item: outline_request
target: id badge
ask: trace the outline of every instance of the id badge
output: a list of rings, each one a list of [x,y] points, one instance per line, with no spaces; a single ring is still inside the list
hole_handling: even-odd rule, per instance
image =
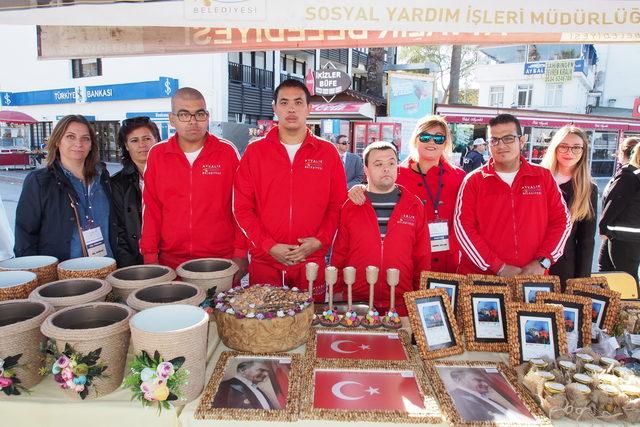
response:
[[[92,227],[82,231],[87,251],[88,256],[91,257],[107,256],[106,246],[100,227]]]
[[[430,236],[431,246],[431,253],[437,252],[448,251],[450,247],[449,246],[449,236],[448,221],[434,221],[428,223]]]

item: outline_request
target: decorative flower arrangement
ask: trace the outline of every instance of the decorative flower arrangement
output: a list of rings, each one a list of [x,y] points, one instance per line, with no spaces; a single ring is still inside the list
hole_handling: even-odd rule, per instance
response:
[[[0,391],[9,396],[12,395],[21,395],[21,391],[24,392],[29,393],[29,391],[21,385],[20,379],[16,377],[15,369],[19,367],[18,362],[22,355],[22,353],[14,356],[10,356],[5,358],[0,358]]]
[[[172,401],[178,400],[182,395],[181,388],[187,384],[189,372],[181,367],[185,361],[185,357],[177,357],[166,362],[156,350],[152,358],[144,349],[140,354],[134,357],[130,366],[131,373],[126,376],[122,386],[131,390],[133,394],[132,399],[139,400],[144,407],[156,404],[159,412],[163,409],[170,409]]]
[[[385,327],[392,328],[396,329],[401,327],[402,323],[400,318],[396,310],[392,309],[388,311],[382,319],[382,322]]]
[[[336,310],[331,308],[327,307],[323,312],[320,318],[320,324],[327,326],[334,326],[340,323],[341,317]]]
[[[365,327],[372,328],[377,327],[381,325],[381,320],[379,314],[379,313],[374,307],[374,310],[369,310],[365,316],[362,320],[362,325]]]
[[[341,324],[346,327],[355,327],[359,326],[361,322],[359,317],[356,311],[354,310],[348,310],[344,315],[344,316],[341,321]]]
[[[60,352],[54,339],[50,339],[47,345],[45,352],[50,359],[54,359],[50,372],[54,375],[54,379],[59,385],[61,389],[70,390],[78,393],[79,397],[84,400],[88,396],[90,388],[93,384],[94,380],[98,378],[106,378],[104,372],[108,367],[98,361],[101,355],[102,347],[85,354],[76,351],[69,343],[66,343],[64,351]],[[46,369],[41,374],[49,373]]]

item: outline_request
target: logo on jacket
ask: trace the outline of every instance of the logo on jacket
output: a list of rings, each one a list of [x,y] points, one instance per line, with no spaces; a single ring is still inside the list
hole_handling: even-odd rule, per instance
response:
[[[416,224],[416,219],[414,215],[407,214],[403,214],[400,218],[397,223],[411,226],[415,226]]]
[[[542,187],[539,183],[535,185],[526,185],[522,187],[522,195],[542,195]]]
[[[202,175],[221,175],[222,173],[222,166],[219,164],[214,165],[212,164],[205,164],[203,165],[202,166]]]
[[[323,170],[323,160],[305,159],[304,164],[304,168],[306,169],[319,170]]]

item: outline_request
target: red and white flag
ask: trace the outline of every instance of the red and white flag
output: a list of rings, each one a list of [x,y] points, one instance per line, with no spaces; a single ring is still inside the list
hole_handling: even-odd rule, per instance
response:
[[[398,335],[393,333],[387,334],[346,333],[330,332],[325,333],[318,331],[317,335],[316,354],[316,358],[332,358],[382,360],[387,360],[402,361],[407,360],[406,352]]]

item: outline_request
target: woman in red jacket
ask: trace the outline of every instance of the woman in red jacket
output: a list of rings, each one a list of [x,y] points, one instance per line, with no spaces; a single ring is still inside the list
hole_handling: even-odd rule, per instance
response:
[[[460,260],[459,247],[453,232],[453,215],[458,192],[465,175],[463,170],[455,166],[448,160],[452,151],[453,143],[448,124],[443,116],[427,116],[418,122],[412,136],[412,144],[410,156],[399,166],[397,183],[418,197],[425,207],[425,214],[429,227],[431,254],[431,271],[455,273]],[[364,186],[354,186],[349,193],[349,198],[356,204],[365,203]]]

